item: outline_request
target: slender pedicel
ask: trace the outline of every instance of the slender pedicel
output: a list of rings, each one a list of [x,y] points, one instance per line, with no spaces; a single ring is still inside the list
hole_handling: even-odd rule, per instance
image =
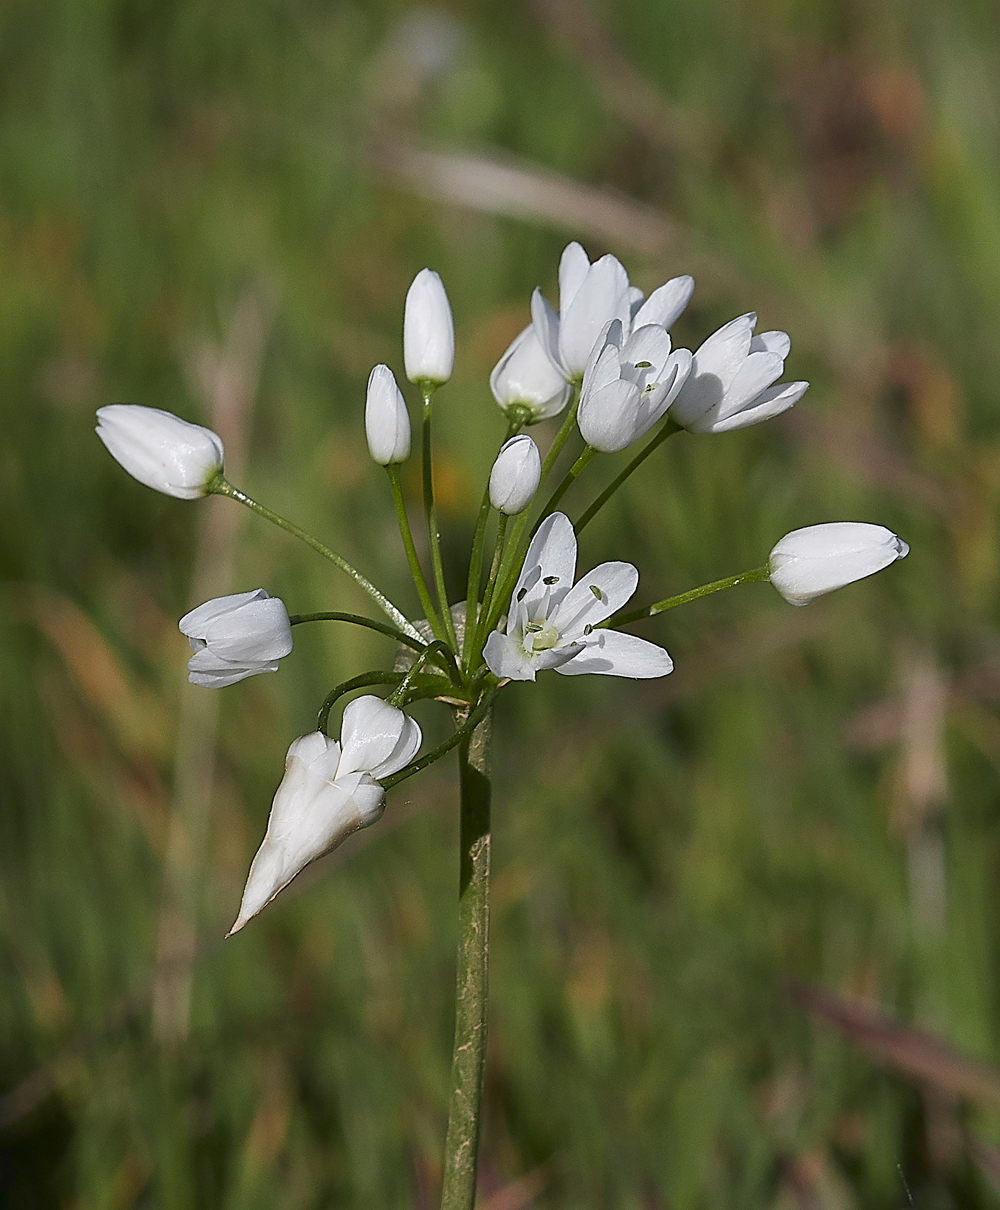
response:
[[[642,609],[610,618],[598,624],[595,628],[611,628],[616,629],[627,624],[650,617],[724,589],[746,583],[767,581],[770,577],[769,565],[760,568],[730,576],[660,601]]]
[[[458,649],[445,585],[440,546],[440,536],[433,490],[431,441],[432,399],[435,387],[431,384],[423,384],[422,448],[423,496],[426,522],[430,547],[433,574],[444,633],[443,637],[449,641],[454,651]]]
[[[574,528],[578,535],[629,477],[656,448],[672,434],[682,430],[669,416],[663,426],[612,482],[585,511],[575,523]]]
[[[390,464],[385,467],[390,481],[398,523],[411,574],[421,605],[425,612],[425,616],[436,638],[441,639],[445,638],[445,633],[430,595],[416,551],[403,497],[398,465]]]
[[[269,509],[229,483],[220,474],[206,489],[206,494],[218,494],[236,500],[273,523],[304,542],[347,574],[374,600],[398,628],[413,638],[419,640],[421,636],[400,610],[359,572],[344,559],[297,525]]]

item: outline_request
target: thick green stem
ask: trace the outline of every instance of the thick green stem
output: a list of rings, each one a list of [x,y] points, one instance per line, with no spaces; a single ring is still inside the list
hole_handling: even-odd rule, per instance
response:
[[[225,496],[241,503],[253,511],[304,542],[347,574],[372,598],[397,627],[412,638],[420,640],[421,636],[399,609],[348,562],[298,526],[259,503],[229,483],[220,475],[208,486],[208,492]]]
[[[597,624],[597,628],[606,627],[616,628],[657,614],[724,589],[745,583],[766,581],[770,577],[770,567],[766,565],[759,568],[721,579],[655,603],[642,609],[614,617]]]
[[[682,430],[669,416],[664,425],[647,444],[627,465],[623,470],[583,513],[574,526],[578,536],[583,529],[601,509],[625,481],[652,453],[660,444],[675,432]]]
[[[456,1015],[448,1127],[445,1148],[441,1210],[474,1210],[487,1038],[490,861],[491,853],[490,812],[490,749],[491,714],[488,710],[479,724],[459,743],[461,798],[459,931],[456,986]],[[457,711],[457,721],[461,724],[464,713]]]
[[[444,640],[445,634],[430,596],[414,544],[403,497],[398,464],[390,464],[385,467],[390,481],[400,532],[413,580],[422,608],[436,638]]]
[[[423,498],[428,533],[433,574],[444,633],[443,637],[449,641],[453,649],[457,651],[456,638],[445,585],[440,546],[440,536],[433,490],[431,437],[432,402],[433,389],[428,387],[423,391],[422,446]]]

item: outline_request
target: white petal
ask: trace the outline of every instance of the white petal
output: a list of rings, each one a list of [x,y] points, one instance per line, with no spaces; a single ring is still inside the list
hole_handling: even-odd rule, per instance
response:
[[[576,536],[569,518],[561,512],[552,513],[542,521],[529,546],[523,567],[513,594],[510,613],[515,615],[520,591],[530,583],[530,595],[527,599],[534,601],[541,598],[548,589],[551,598],[557,602],[565,596],[573,582],[576,564],[577,546]],[[545,580],[553,581],[546,586]]]
[[[218,689],[223,688],[260,674],[278,672],[279,663],[255,663],[252,667],[233,663],[223,663],[206,651],[192,657],[188,664],[189,674],[187,679],[190,683],[199,687]],[[209,667],[204,667],[195,662],[207,656],[214,663]]]
[[[522,404],[532,409],[532,422],[558,414],[565,407],[570,395],[570,388],[543,348],[533,324],[529,324],[515,339],[495,366],[490,378],[491,391],[500,406],[505,408],[513,404]]]
[[[374,695],[363,695],[350,703],[344,710],[341,733],[342,754],[337,778],[349,772],[369,772],[390,759],[404,730],[406,717],[402,712]]]
[[[559,292],[560,314],[564,314],[581,286],[590,267],[590,260],[582,246],[578,242],[574,241],[567,245],[561,256],[558,275],[559,279]]]
[[[783,369],[783,361],[777,354],[762,352],[749,353],[730,384],[718,412],[718,419],[723,420],[750,405],[762,391],[771,386],[780,375]]]
[[[531,302],[532,324],[542,348],[554,366],[565,379],[569,377],[562,362],[559,351],[560,319],[546,299],[542,295],[537,287],[532,295]]]
[[[652,292],[649,298],[633,317],[633,326],[637,327],[654,323],[668,330],[687,306],[693,293],[695,285],[693,277],[685,274],[672,279]]]
[[[791,344],[790,339],[786,333],[778,331],[767,331],[753,336],[750,347],[751,352],[765,351],[778,354],[782,359],[786,358],[790,351]]]
[[[673,661],[664,649],[636,636],[609,629],[594,631],[588,638],[584,650],[572,660],[557,669],[562,675],[602,674],[649,680],[666,675],[673,670]]]
[[[623,562],[607,562],[596,567],[581,578],[550,617],[552,623],[564,638],[580,637],[587,625],[593,626],[609,617],[626,603],[636,591],[639,577],[637,569],[631,564]]]
[[[492,673],[499,678],[526,681],[535,681],[535,668],[534,663],[524,650],[523,645],[514,637],[495,631],[490,634],[484,647],[483,656],[486,663]]]
[[[416,755],[422,743],[422,733],[416,721],[408,716],[404,716],[405,720],[402,731],[395,747],[388,758],[371,770],[372,779],[380,780],[389,776],[405,767]]]
[[[635,326],[635,317],[643,305],[645,297],[642,290],[634,286],[630,286],[628,294],[630,313],[632,321],[632,325]]]
[[[287,612],[282,601],[276,597],[250,602],[216,617],[204,628],[203,637],[209,648],[223,659],[255,661],[273,661],[288,655],[292,649],[292,637]]]
[[[567,308],[561,310],[559,320],[559,357],[569,376],[574,378],[582,375],[593,347],[606,323],[617,317],[625,330],[630,325],[629,286],[627,275],[621,264],[612,256],[604,256],[590,267],[584,280]]]
[[[704,429],[692,425],[692,432],[706,432],[719,433],[745,428],[776,416],[786,411],[800,399],[809,385],[807,382],[796,382],[788,384],[778,384],[765,390],[753,400],[750,406],[720,421],[713,421]]]
[[[793,604],[804,605],[816,597],[871,575],[908,554],[909,546],[885,527],[864,523],[837,522],[807,527],[788,534],[775,545],[770,556],[771,582],[784,598]]]
[[[756,313],[748,313],[729,322],[709,337],[694,353],[693,376],[710,375],[718,379],[725,391],[749,352],[752,332],[756,322]]]
[[[646,372],[648,382],[657,380],[670,355],[672,346],[670,336],[663,328],[651,324],[635,329],[622,348],[621,359],[622,363],[634,366],[639,362],[645,361],[651,363]],[[643,386],[645,382],[637,384]]]
[[[588,445],[601,452],[612,453],[624,449],[635,440],[638,404],[641,390],[631,382],[621,379],[617,379],[600,389],[587,391],[582,395],[577,418],[580,431]]]
[[[247,592],[228,595],[208,601],[185,614],[178,623],[179,630],[187,637],[203,637],[207,625],[220,615],[253,601],[269,599],[267,593],[263,588]]]

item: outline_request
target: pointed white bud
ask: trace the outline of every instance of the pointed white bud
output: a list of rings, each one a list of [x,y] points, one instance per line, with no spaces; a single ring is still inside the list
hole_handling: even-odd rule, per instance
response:
[[[224,452],[221,439],[211,430],[185,421],[164,410],[129,404],[113,404],[98,409],[97,435],[111,454],[127,472],[146,486],[180,499],[194,499],[205,495],[207,486],[223,469]]]
[[[490,474],[489,485],[490,500],[493,507],[507,515],[514,515],[523,511],[530,503],[539,485],[541,469],[541,462],[538,449],[531,437],[524,433],[507,440],[501,448]]]
[[[288,615],[283,601],[259,590],[226,596],[208,601],[187,614],[179,622],[179,629],[187,638],[194,654],[188,662],[190,683],[206,688],[221,688],[258,674],[278,671],[279,660],[291,652],[293,643]]]
[[[405,302],[403,335],[405,371],[408,379],[415,383],[429,383],[438,385],[449,380],[452,374],[454,361],[454,330],[451,309],[444,287],[438,274],[426,267],[417,274],[408,291]]]
[[[380,364],[372,370],[368,381],[365,416],[365,428],[370,453],[374,461],[383,466],[404,461],[409,457],[411,440],[410,420],[405,402],[392,372],[387,366]]]
[[[776,544],[770,555],[770,581],[787,602],[798,606],[805,605],[819,596],[871,575],[908,554],[909,546],[884,526],[865,523],[837,522],[806,527],[789,533]]]
[[[317,731],[294,741],[288,749],[284,776],[273,799],[265,838],[252,863],[237,919],[229,933],[236,933],[309,863],[332,850],[354,832],[377,821],[384,811],[384,791],[378,780],[397,772],[412,760],[421,745],[420,727],[400,710],[369,694],[352,701],[344,711],[340,743]]]
[[[511,408],[525,408],[528,414],[527,423],[532,424],[559,414],[565,407],[570,397],[571,387],[554,365],[542,346],[532,323],[517,336],[497,363],[490,377],[490,386],[497,403],[506,411]]]

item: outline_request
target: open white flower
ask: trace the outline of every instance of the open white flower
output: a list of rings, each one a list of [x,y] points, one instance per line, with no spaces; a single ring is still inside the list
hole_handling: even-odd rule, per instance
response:
[[[587,365],[591,352],[605,325],[616,318],[621,322],[625,340],[637,328],[653,324],[668,329],[685,308],[694,288],[693,279],[687,275],[671,279],[644,299],[642,291],[630,286],[625,269],[615,257],[607,255],[592,264],[580,243],[572,242],[564,249],[559,266],[560,309],[558,315],[536,288],[531,303],[533,325],[542,347],[567,382],[579,380]]]
[[[333,849],[354,832],[377,821],[384,811],[384,791],[377,781],[403,768],[418,752],[422,737],[417,722],[375,696],[365,695],[352,701],[344,710],[340,743],[317,731],[293,741],[287,752],[285,773],[273,801],[264,840],[251,866],[238,917],[229,934],[237,932],[307,865]]]
[[[771,582],[788,603],[802,607],[819,596],[871,575],[909,554],[909,545],[885,527],[868,523],[834,522],[805,527],[787,534],[772,549],[769,561]]]
[[[671,338],[663,326],[647,325],[636,328],[626,340],[621,322],[617,318],[606,325],[593,349],[584,375],[578,414],[579,429],[587,443],[599,451],[611,453],[625,448],[645,434],[666,412],[681,390],[691,368],[692,354],[686,348],[671,352]]]
[[[489,636],[483,654],[490,671],[500,678],[535,681],[537,672],[552,667],[564,675],[601,674],[637,678],[655,678],[668,674],[674,666],[666,650],[633,635],[597,626],[631,599],[639,582],[636,567],[622,562],[606,562],[584,576],[574,585],[577,550],[576,536],[567,515],[556,512],[545,518],[532,540],[512,597],[507,622]]]
[[[212,430],[190,423],[164,410],[129,404],[111,404],[97,410],[97,435],[111,454],[128,473],[145,485],[176,498],[195,499],[205,495],[208,484],[223,470],[224,453],[222,441]]]
[[[677,423],[695,433],[718,433],[747,427],[782,413],[801,398],[809,384],[803,381],[773,385],[783,372],[785,359],[790,351],[790,339],[784,332],[772,331],[752,335],[758,317],[751,312],[729,322],[707,339],[694,354],[691,371],[672,408],[671,415]]]
[[[497,402],[506,412],[512,408],[525,408],[528,413],[527,423],[532,424],[559,414],[565,407],[570,397],[571,388],[542,347],[533,324],[529,324],[514,340],[497,363],[490,376],[490,388]]]
[[[278,671],[280,659],[290,654],[293,644],[288,615],[283,601],[259,590],[212,599],[186,614],[179,622],[179,629],[187,638],[194,654],[188,662],[189,682],[202,687],[221,688],[258,674]]]

